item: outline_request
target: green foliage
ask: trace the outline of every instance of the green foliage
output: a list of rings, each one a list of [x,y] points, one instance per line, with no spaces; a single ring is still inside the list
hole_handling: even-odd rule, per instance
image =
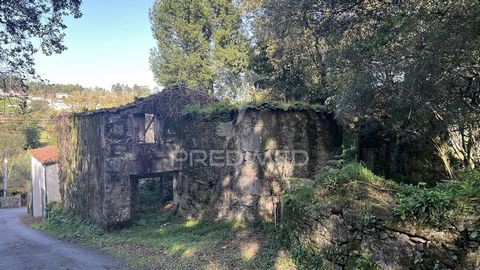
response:
[[[415,138],[431,145],[437,149],[448,172],[449,157],[467,169],[480,165],[480,71],[479,67],[480,43],[480,6],[476,0],[454,1],[394,1],[387,4],[376,0],[360,1],[341,1],[247,0],[253,38],[254,54],[252,68],[263,77],[255,84],[260,88],[272,89],[274,98],[288,101],[297,100],[333,105],[338,120],[357,126],[359,131],[367,132],[379,125],[381,130],[399,137]],[[451,153],[442,153],[442,147]]]
[[[2,68],[0,72],[1,77],[13,76],[21,78],[26,78],[35,74],[34,65],[34,54],[39,51],[43,52],[46,56],[55,53],[60,53],[67,48],[63,43],[64,31],[66,27],[64,20],[65,16],[73,15],[74,18],[78,18],[82,15],[80,10],[81,0],[30,1],[6,0],[2,0],[0,8],[0,24],[2,29],[0,43],[0,63],[2,63]]]
[[[362,270],[374,270],[381,269],[373,262],[372,261],[372,254],[366,251],[364,251],[360,253],[358,257],[355,261],[355,269]]]
[[[359,163],[351,163],[338,170],[334,169],[319,173],[316,179],[317,185],[314,189],[308,188],[296,190],[295,198],[311,202],[318,200],[315,195],[318,190],[328,189],[328,196],[343,201],[351,199],[357,200],[361,198],[364,203],[368,202],[368,196],[364,198],[357,193],[355,183],[364,183],[396,193],[395,207],[394,212],[395,216],[404,221],[413,221],[418,223],[436,227],[443,227],[457,223],[461,218],[480,219],[480,170],[469,170],[457,172],[457,179],[442,182],[433,187],[428,187],[423,183],[417,185],[399,184],[376,175]],[[366,224],[375,219],[375,215],[368,210],[369,204],[362,216]],[[328,199],[324,196],[323,201]]]
[[[60,238],[79,239],[86,239],[93,240],[103,234],[105,232],[98,226],[81,219],[75,216],[71,213],[64,213],[61,208],[59,204],[54,203],[47,206],[47,210],[48,218],[41,223],[33,226],[39,229],[45,230]]]
[[[200,114],[202,111],[201,107],[197,105],[190,105],[186,106],[183,110],[183,113],[188,114]]]
[[[228,102],[214,102],[207,106],[207,107],[205,111],[207,114],[214,115],[222,115],[227,113],[236,107],[232,104]]]
[[[336,187],[341,186],[348,183],[360,181],[365,183],[388,187],[392,189],[398,189],[398,184],[392,181],[376,175],[366,167],[359,163],[354,162],[346,165],[339,170],[330,170],[317,174],[316,179],[320,186],[329,187]]]
[[[255,21],[252,26],[256,40],[253,69],[265,78],[257,83],[262,87],[272,88],[276,92],[281,94],[281,98],[285,100],[301,100],[309,102],[315,101],[323,103],[327,97],[326,92],[326,73],[327,67],[324,62],[323,56],[326,48],[325,40],[320,36],[324,34],[321,30],[321,17],[314,14],[329,14],[320,9],[327,5],[317,1],[301,1],[283,0],[281,1],[246,1],[254,2],[252,14],[254,14]]]
[[[377,218],[375,215],[370,212],[366,211],[368,212],[364,212],[362,216],[362,220],[364,224],[368,225],[370,224],[374,224]]]
[[[150,15],[154,35],[157,41],[157,47],[152,52],[150,60],[151,68],[158,83],[166,87],[182,83],[187,84],[189,87],[207,92],[213,93],[214,87],[221,88],[229,83],[229,79],[237,77],[240,72],[244,71],[248,61],[248,44],[240,29],[240,12],[238,8],[232,1],[222,0],[209,1],[205,0],[196,1],[178,0],[157,0],[152,7]]]
[[[151,92],[150,88],[147,86],[142,86],[135,84],[131,87],[129,85],[125,84],[115,83],[117,84],[112,85],[111,90],[113,92],[132,92],[136,95],[134,96],[140,96],[140,97],[149,95]]]
[[[322,265],[322,257],[320,254],[313,252],[311,248],[305,247],[304,245],[300,244],[297,243],[290,247],[290,252],[295,261],[299,268],[300,269],[306,269],[304,270],[311,269],[325,269]]]
[[[26,153],[22,153],[16,156],[15,156],[9,160],[12,164],[9,175],[9,183],[8,192],[12,194],[27,194],[28,191],[31,184],[31,166],[30,155]]]
[[[80,91],[80,92],[84,91],[88,89],[78,84],[51,84],[40,81],[38,82],[31,82],[27,84],[28,89],[28,93],[34,95],[39,96],[43,96],[54,95],[58,93],[62,93],[71,94],[71,93]]]
[[[26,149],[30,149],[37,148],[41,146],[40,139],[41,130],[40,129],[35,123],[31,123],[25,127],[23,131],[25,136],[26,141],[24,147]]]
[[[460,219],[467,218],[480,219],[480,182],[479,171],[462,172],[460,178],[454,180],[442,182],[431,188],[421,184],[416,186],[408,185],[403,186],[398,196],[397,205],[395,212],[400,219],[408,221],[414,221],[419,223],[437,227],[443,227],[454,224]]]
[[[16,99],[10,98],[11,99],[5,98],[0,98],[0,109],[1,113],[5,115],[12,114],[16,112],[14,107],[11,106],[13,105],[17,105],[18,101]]]
[[[207,107],[203,108],[197,105],[188,105],[183,109],[183,113],[188,114],[196,115],[201,114],[213,116],[219,116],[224,115],[231,111],[239,110],[251,107],[260,109],[266,107],[266,108],[287,110],[291,109],[296,110],[325,110],[325,107],[319,104],[310,104],[302,102],[283,102],[273,101],[267,102],[263,100],[259,101],[248,102],[244,104],[241,104],[235,101],[231,100],[223,100],[221,101],[217,101],[210,104]]]

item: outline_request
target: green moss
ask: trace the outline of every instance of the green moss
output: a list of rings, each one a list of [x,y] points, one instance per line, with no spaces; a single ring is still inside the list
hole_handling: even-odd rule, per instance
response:
[[[196,105],[188,105],[183,109],[183,113],[188,114],[197,114],[201,113],[202,110],[200,106]]]
[[[234,111],[246,108],[266,108],[288,110],[325,110],[324,106],[320,104],[312,104],[301,102],[264,102],[260,101],[244,103],[239,103],[235,101],[226,100],[224,101],[218,101],[214,102],[203,108],[197,105],[189,105],[184,108],[183,111],[184,114],[196,115],[215,116],[223,115],[228,113]]]

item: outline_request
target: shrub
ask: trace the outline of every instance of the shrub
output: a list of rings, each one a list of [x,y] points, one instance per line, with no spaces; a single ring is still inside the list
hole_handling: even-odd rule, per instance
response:
[[[35,226],[39,229],[48,231],[54,235],[61,238],[67,238],[92,239],[99,235],[103,234],[104,230],[100,227],[96,225],[77,217],[71,212],[64,212],[61,207],[61,205],[57,203],[47,205],[48,218],[43,221]]]
[[[198,114],[202,111],[201,110],[200,106],[196,105],[187,105],[183,110],[184,113],[187,114]]]
[[[455,223],[461,218],[469,218],[478,219],[480,211],[480,172],[478,171],[470,171],[460,172],[456,180],[447,181],[439,183],[434,188],[427,188],[424,183],[415,186],[411,185],[404,185],[397,197],[397,205],[394,211],[398,217],[403,220],[411,220],[423,224],[439,227],[444,227]]]
[[[337,186],[352,182],[364,182],[369,184],[382,185],[389,187],[393,189],[397,189],[399,185],[394,182],[386,179],[380,176],[375,175],[372,171],[362,165],[362,164],[353,162],[355,163],[350,163],[338,170],[331,170],[319,173],[316,177],[316,181],[322,186]]]

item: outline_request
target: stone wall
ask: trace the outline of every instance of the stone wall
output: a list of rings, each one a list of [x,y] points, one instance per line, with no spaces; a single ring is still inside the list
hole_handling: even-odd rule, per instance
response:
[[[274,220],[283,191],[283,180],[290,178],[310,178],[317,167],[323,166],[338,150],[342,141],[341,131],[330,114],[311,110],[298,110],[258,109],[252,108],[243,113],[240,120],[238,111],[222,117],[208,118],[196,118],[188,117],[178,122],[179,137],[184,149],[193,150],[207,150],[208,158],[207,165],[193,162],[192,158],[182,163],[181,176],[174,190],[179,213],[189,217],[206,217],[216,219],[238,217],[250,220],[259,217],[264,220]],[[299,152],[309,155],[307,161]],[[219,161],[223,166],[211,166]],[[302,166],[303,160],[308,162]]]
[[[19,195],[14,196],[0,197],[0,208],[17,208],[21,207],[21,196]]]
[[[222,218],[238,217],[252,219],[257,216],[267,220],[273,219],[282,191],[282,180],[292,177],[310,177],[317,166],[321,166],[338,151],[342,141],[341,129],[336,123],[331,114],[324,111],[304,110],[284,110],[273,108],[249,108],[240,118],[238,110],[215,116],[175,114],[168,102],[174,98],[169,95],[176,91],[165,91],[141,101],[119,108],[74,115],[63,119],[61,127],[61,143],[60,172],[64,207],[107,228],[131,224],[134,206],[135,186],[133,179],[153,177],[160,173],[170,172],[174,176],[173,187],[173,202],[179,214],[189,217]],[[146,134],[139,133],[145,126],[146,114],[154,115],[154,142],[144,142]],[[198,104],[197,100],[209,101],[203,94],[185,93],[179,103],[183,106],[189,103]],[[302,157],[303,152],[308,158],[306,166],[295,166],[295,155]],[[222,157],[235,165],[212,166],[210,162]],[[209,156],[205,165],[195,156],[205,152]],[[232,151],[241,155],[226,156],[226,151]],[[259,158],[270,158],[268,162],[260,162]],[[187,159],[178,157],[179,153],[186,154]]]
[[[60,122],[63,124],[61,148],[59,162],[59,178],[63,208],[68,209],[85,218],[101,223],[104,215],[104,199],[105,195],[104,172],[103,135],[104,129],[104,115],[99,114],[87,117],[83,116],[70,117],[66,116]]]
[[[467,221],[455,228],[449,228],[441,230],[422,226],[384,220],[375,216],[365,215],[353,207],[342,207],[337,204],[326,203],[304,203],[299,200],[291,199],[285,203],[282,225],[294,245],[311,253],[308,258],[317,258],[316,264],[323,269],[366,269],[358,267],[366,264],[383,269],[480,269],[480,224]]]

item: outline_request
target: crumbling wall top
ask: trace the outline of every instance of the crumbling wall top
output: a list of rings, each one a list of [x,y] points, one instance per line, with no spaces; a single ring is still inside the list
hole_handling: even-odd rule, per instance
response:
[[[181,85],[165,88],[160,92],[143,98],[139,98],[134,102],[118,107],[71,114],[75,117],[80,116],[88,116],[106,113],[116,113],[127,110],[133,110],[134,112],[150,113],[164,116],[173,119],[179,119],[183,114],[184,108],[189,105],[197,105],[201,107],[205,106],[217,100],[213,97],[200,91],[190,89]]]

